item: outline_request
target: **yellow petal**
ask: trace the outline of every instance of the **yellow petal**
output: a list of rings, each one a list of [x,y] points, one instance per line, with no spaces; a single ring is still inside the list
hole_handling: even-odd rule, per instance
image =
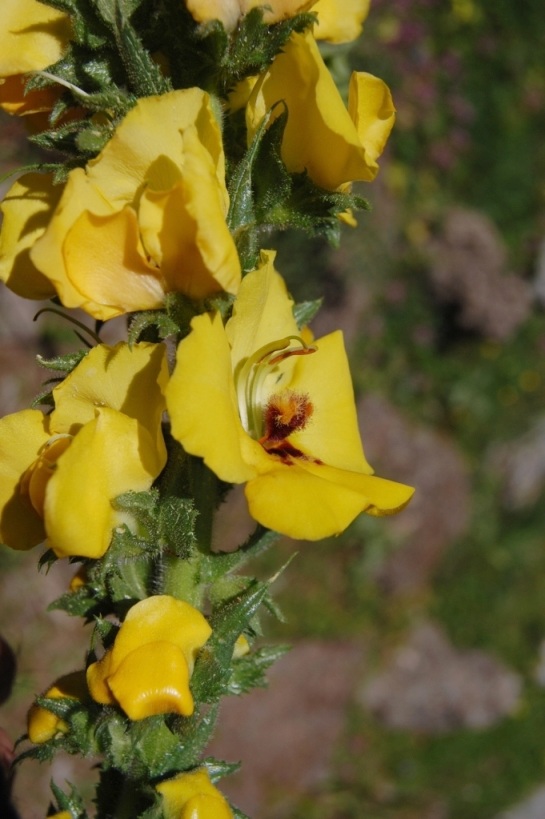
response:
[[[58,733],[66,733],[69,729],[68,724],[47,709],[35,703],[29,710],[27,721],[27,728],[30,741],[37,744],[45,742],[52,738]],[[88,696],[84,671],[77,671],[60,677],[42,696],[46,698],[57,699],[69,698],[77,700],[82,700]]]
[[[205,462],[222,480],[239,483],[255,475],[255,470],[246,462],[241,449],[247,436],[243,428],[239,415],[233,380],[230,349],[220,314],[204,314],[192,319],[190,334],[179,344],[176,365],[166,390],[167,407],[171,418],[173,436],[182,443],[187,452],[204,458]]]
[[[26,115],[44,112],[50,112],[60,95],[59,86],[25,91],[26,87],[24,75],[12,75],[0,81],[0,108],[10,114],[15,115]]]
[[[99,155],[88,163],[87,172],[90,180],[102,191],[116,211],[128,204],[134,204],[144,182],[151,181],[156,190],[157,186],[155,166],[157,162],[162,168],[163,157],[167,157],[179,166],[183,160],[182,133],[189,127],[195,125],[198,129],[199,138],[211,157],[217,170],[218,184],[224,185],[225,163],[219,126],[212,111],[209,97],[202,89],[193,88],[174,91],[160,96],[154,96],[141,99],[119,124],[112,138]]]
[[[360,36],[363,24],[369,12],[370,0],[319,0],[313,5],[312,11],[318,13],[318,23],[314,29],[315,39],[322,39],[335,43],[341,43],[353,41]]]
[[[267,3],[262,0],[240,0],[240,4],[242,13],[246,14],[252,9],[259,6],[264,7],[264,21],[268,24],[273,24],[302,12],[313,6],[314,0],[267,0]]]
[[[112,653],[109,649],[100,660],[89,665],[86,672],[86,679],[91,698],[102,705],[111,705],[115,704],[115,699],[108,685],[107,680],[112,671]]]
[[[78,365],[53,391],[55,409],[51,415],[51,426],[55,433],[76,433],[83,425],[95,419],[97,408],[109,407],[139,421],[156,442],[156,447],[161,460],[166,459],[164,440],[161,429],[161,422],[165,404],[163,394],[168,382],[168,373],[165,348],[163,344],[141,343],[131,345],[121,342],[113,346],[99,344],[93,348]]]
[[[47,442],[50,436],[48,421],[40,410],[26,410],[3,417],[0,421],[0,541],[11,548],[21,550],[29,549],[39,544],[45,538],[44,523],[33,507],[27,493],[22,491],[22,482],[26,472],[36,460],[40,450]]]
[[[52,282],[63,304],[67,307],[81,307],[85,310],[85,304],[81,293],[71,282],[66,273],[63,249],[65,240],[70,229],[80,214],[87,210],[96,215],[110,215],[114,209],[101,194],[96,187],[91,184],[83,169],[77,168],[70,172],[57,206],[51,214],[46,229],[33,245],[30,255],[31,260],[38,270]]]
[[[395,118],[395,109],[390,91],[386,84],[379,78],[365,72],[354,72],[351,77],[349,88],[348,110],[353,121],[356,126],[360,140],[370,161],[374,163],[382,153],[394,124]]]
[[[96,216],[87,211],[81,213],[68,232],[63,246],[64,266],[67,278],[75,290],[81,294],[79,306],[98,320],[106,320],[128,312],[161,308],[164,301],[165,289],[161,273],[146,261],[140,241],[137,217],[132,208],[126,207],[118,213],[107,216]],[[67,305],[66,299],[59,287],[61,299]]]
[[[290,465],[280,463],[277,467],[247,484],[245,490],[251,515],[264,526],[297,539],[316,540],[340,533],[363,511],[373,514],[389,514],[399,511],[407,504],[414,491],[411,487],[376,477],[298,459]]]
[[[166,780],[157,785],[156,789],[162,796],[162,806],[166,819],[232,819],[233,814],[223,796],[211,781],[206,769],[202,768],[188,773],[183,773],[174,778]]]
[[[0,278],[12,290],[19,295],[27,298],[40,300],[52,297],[55,293],[55,287],[34,265],[30,257],[30,250],[44,232],[63,190],[61,185],[53,185],[51,177],[43,174],[27,174],[19,179],[6,194],[0,208],[3,214],[3,219],[0,237]]]
[[[177,646],[183,653],[189,673],[192,673],[195,658],[198,651],[205,644],[213,631],[204,616],[190,604],[167,595],[156,595],[143,600],[131,607],[116,638],[112,652],[112,670],[116,670],[122,661],[138,647],[146,644],[167,641]]]
[[[70,35],[69,16],[35,0],[2,0],[2,26],[0,30],[0,76],[7,76],[41,70],[58,61],[67,47]]]
[[[98,559],[107,551],[112,535],[112,530],[120,518],[110,503],[117,496],[129,491],[146,491],[164,466],[164,453],[158,453],[154,441],[146,429],[135,420],[115,410],[105,407],[98,411],[98,417],[82,427],[65,453],[58,459],[56,471],[48,483],[45,502],[45,525],[51,547],[59,557],[76,555]]]
[[[139,216],[143,242],[147,250],[161,268],[168,290],[181,292],[192,298],[199,299],[223,290],[234,293],[238,290],[241,274],[240,263],[235,244],[225,222],[226,206],[224,191],[218,184],[214,166],[210,155],[200,141],[195,127],[189,127],[184,134],[184,151],[183,178],[169,191],[145,191],[140,202]]]
[[[219,795],[199,794],[191,798],[184,807],[180,815],[180,819],[232,819],[233,814],[224,798]]]
[[[293,302],[288,295],[285,283],[274,267],[275,252],[264,250],[261,254],[260,263],[257,269],[246,275],[241,283],[238,296],[233,309],[233,314],[226,326],[226,334],[231,347],[232,368],[235,373],[239,367],[250,356],[265,345],[290,335],[298,335],[299,333],[293,314]]]
[[[185,716],[190,716],[195,708],[189,686],[189,669],[183,652],[176,644],[165,640],[141,645],[124,657],[112,675],[107,678],[108,685],[119,705],[132,720],[138,720],[158,714],[175,713]]]
[[[290,436],[290,442],[312,458],[343,469],[371,474],[373,470],[364,458],[355,406],[352,382],[341,331],[337,331],[316,341],[317,352],[300,358],[295,361],[289,389],[308,395],[313,405],[313,413],[305,428]]]
[[[189,11],[197,22],[207,22],[213,20],[219,20],[225,26],[226,30],[231,31],[235,28],[241,12],[239,0],[186,0],[186,5]]]
[[[335,189],[347,181],[371,181],[376,175],[378,168],[375,161],[367,155],[355,125],[321,56],[312,34],[300,34],[294,33],[281,54],[277,56],[271,66],[254,88],[247,107],[247,122],[249,138],[253,137],[264,115],[278,102],[284,101],[288,110],[288,119],[282,143],[282,158],[290,172],[307,171],[311,179],[318,185],[327,189]]]

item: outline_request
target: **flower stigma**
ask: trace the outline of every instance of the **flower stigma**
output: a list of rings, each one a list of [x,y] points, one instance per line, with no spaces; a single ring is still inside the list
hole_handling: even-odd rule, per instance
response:
[[[282,389],[282,381],[286,375],[286,370],[280,368],[281,364],[294,356],[307,355],[318,351],[314,345],[309,345],[299,336],[291,335],[264,345],[245,361],[235,379],[238,404],[242,423],[247,432],[269,452],[275,454],[287,454],[292,449],[291,454],[301,454],[285,442],[290,433],[303,429],[313,412],[313,406],[307,395],[287,389]]]

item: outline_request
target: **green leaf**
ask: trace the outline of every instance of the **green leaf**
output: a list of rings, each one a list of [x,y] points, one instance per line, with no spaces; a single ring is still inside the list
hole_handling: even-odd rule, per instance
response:
[[[293,306],[293,312],[295,320],[299,329],[301,329],[309,324],[316,315],[322,306],[323,299],[320,299],[298,303]]]
[[[195,528],[197,514],[192,499],[180,498],[169,496],[162,500],[159,508],[158,529],[160,539],[170,551],[181,559],[188,559],[193,553],[196,545]]]
[[[40,354],[36,355],[36,360],[41,367],[57,372],[68,374],[85,358],[88,352],[87,350],[80,350],[74,353],[70,353],[63,355],[56,356],[51,359],[44,359]]]
[[[241,695],[257,687],[263,688],[267,687],[268,683],[265,673],[268,668],[281,657],[290,650],[289,646],[280,645],[264,647],[237,660],[233,664],[233,668],[226,692],[235,695]]]
[[[253,579],[247,589],[224,603],[213,611],[209,621],[214,631],[208,641],[197,657],[191,683],[191,687],[197,701],[215,702],[222,696],[226,689],[230,677],[234,645],[238,637],[245,629],[262,602],[268,591],[268,584]]]

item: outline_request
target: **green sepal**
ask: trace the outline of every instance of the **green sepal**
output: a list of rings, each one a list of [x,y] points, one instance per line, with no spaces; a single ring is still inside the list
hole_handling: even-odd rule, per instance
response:
[[[202,572],[203,582],[213,583],[222,578],[228,573],[240,568],[251,559],[256,557],[270,549],[279,540],[280,534],[259,525],[237,551],[231,552],[215,552],[204,557]]]
[[[297,14],[287,19],[272,25],[263,22],[263,8],[256,7],[242,17],[230,40],[229,47],[223,58],[220,77],[220,91],[225,94],[244,78],[258,74],[267,69],[276,55],[280,53],[293,32],[302,32],[317,21],[316,14],[308,13]]]
[[[57,786],[54,781],[50,781],[50,787],[57,803],[56,808],[56,812],[67,810],[71,813],[73,819],[87,819],[88,815],[84,805],[83,799],[73,784],[67,781],[66,784],[70,787],[70,792],[66,793]]]
[[[98,49],[104,47],[108,41],[107,31],[92,6],[92,0],[41,0],[48,5],[71,16],[72,40],[79,45],[92,49]]]
[[[118,51],[124,66],[129,82],[129,89],[139,97],[163,94],[173,89],[170,80],[162,74],[160,67],[153,60],[149,52],[143,45],[141,39],[129,20],[130,15],[139,2],[135,3],[131,0],[119,0],[113,3],[109,0],[92,0],[99,14],[114,36]]]
[[[159,543],[173,555],[183,560],[187,560],[191,557],[197,555],[195,529],[197,514],[192,501],[187,498],[178,498],[174,496],[168,496],[160,502],[158,517],[158,525]]]
[[[132,315],[128,335],[128,342],[130,346],[140,340],[153,341],[163,340],[173,335],[184,336],[189,332],[190,321],[198,312],[197,306],[181,293],[168,293],[165,297],[165,310],[143,311]]]
[[[191,688],[196,699],[201,702],[217,702],[227,688],[231,672],[233,649],[237,639],[247,626],[266,596],[268,589],[268,583],[252,580],[247,589],[214,609],[210,618],[210,623],[213,629],[212,635],[197,657],[191,683]]]
[[[36,360],[39,365],[44,368],[52,371],[67,374],[71,373],[75,368],[86,356],[88,352],[87,350],[80,350],[76,352],[53,357],[55,358],[47,359],[43,358],[40,354],[36,355]]]
[[[309,324],[319,311],[323,303],[323,299],[320,299],[298,303],[293,305],[293,314],[299,330],[303,328]]]
[[[263,647],[249,654],[234,661],[233,666],[226,693],[237,696],[246,693],[255,687],[266,688],[268,683],[265,673],[270,666],[290,650],[290,646],[277,645]]]

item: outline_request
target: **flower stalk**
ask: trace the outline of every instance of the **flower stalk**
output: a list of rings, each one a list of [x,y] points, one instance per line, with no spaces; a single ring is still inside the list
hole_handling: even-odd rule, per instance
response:
[[[0,418],[0,536],[5,546],[18,550],[45,547],[41,562],[69,559],[79,567],[70,587],[52,606],[95,625],[81,668],[55,682],[30,708],[27,743],[19,757],[49,761],[59,751],[98,759],[99,781],[94,802],[96,819],[226,819],[245,816],[220,793],[216,784],[237,766],[206,756],[222,698],[266,684],[265,670],[285,649],[258,645],[263,611],[275,611],[269,583],[242,573],[246,562],[272,546],[279,533],[308,541],[339,534],[362,512],[377,515],[399,512],[411,498],[412,488],[376,476],[364,457],[347,359],[340,331],[315,340],[307,325],[317,306],[294,304],[271,251],[259,243],[278,229],[293,228],[338,241],[341,224],[368,205],[350,189],[353,181],[372,181],[395,117],[391,96],[381,79],[355,72],[346,107],[316,41],[343,42],[359,36],[368,1],[353,2],[347,14],[337,0],[271,3],[166,0],[153,9],[143,1],[7,0],[8,25],[0,30],[0,107],[29,121],[33,142],[54,159],[17,178],[1,204],[0,279],[20,297],[60,301],[65,310],[81,309],[97,322],[89,347],[41,363],[56,376],[34,408]],[[211,541],[216,512],[234,484],[242,484],[256,531],[237,550],[225,552]],[[92,816],[76,785],[65,792],[53,783],[53,815],[81,819]],[[128,317],[128,340],[109,347],[100,339],[103,323],[120,316]]]

